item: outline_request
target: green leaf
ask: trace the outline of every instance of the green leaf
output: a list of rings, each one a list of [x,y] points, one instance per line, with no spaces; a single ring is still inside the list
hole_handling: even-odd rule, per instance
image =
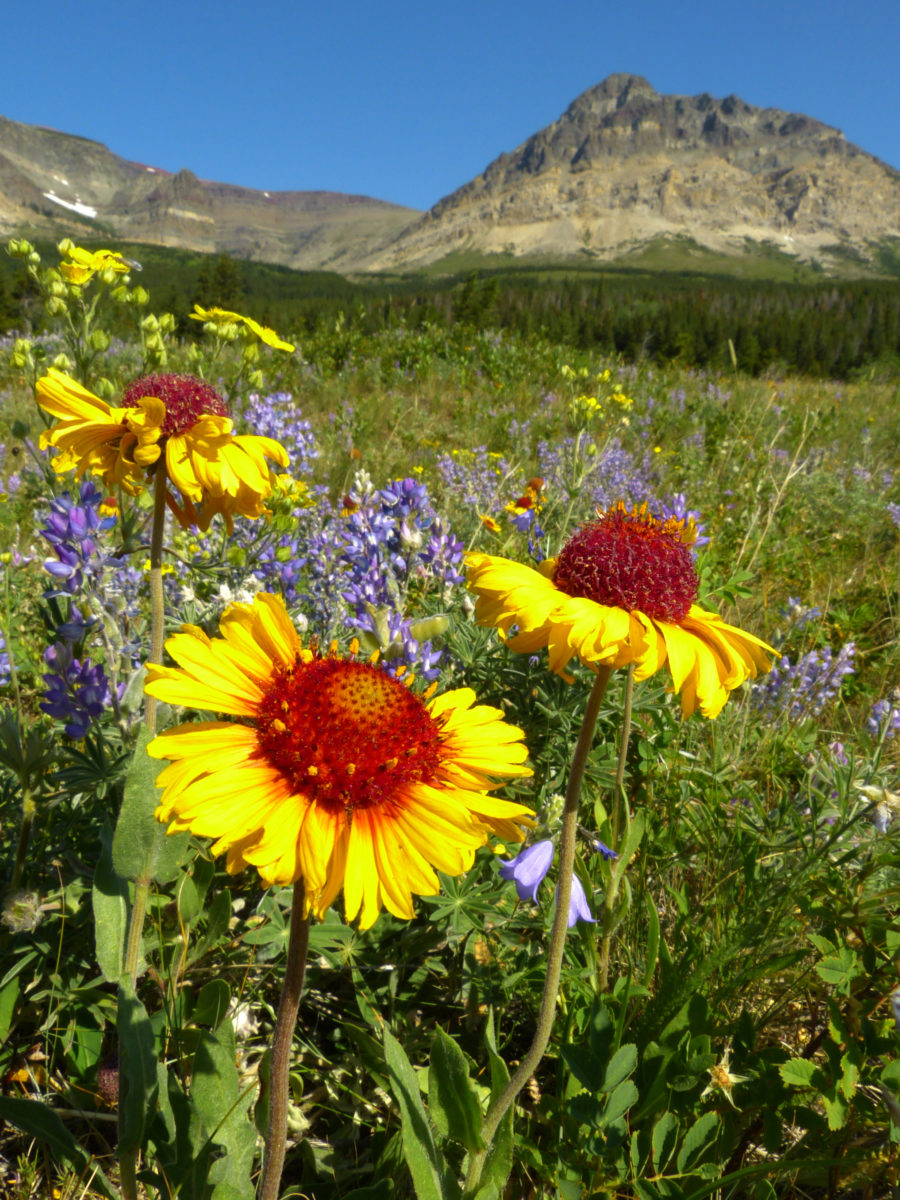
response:
[[[612,886],[615,891],[629,863],[636,853],[644,834],[645,825],[643,813],[639,808],[630,824],[619,850],[619,856],[613,865],[612,874]]]
[[[662,1172],[673,1154],[676,1142],[678,1121],[671,1112],[666,1111],[655,1124],[652,1137],[653,1159],[657,1174]]]
[[[682,1172],[695,1165],[700,1161],[716,1138],[719,1132],[720,1120],[717,1112],[706,1112],[687,1130],[677,1160],[678,1170]]]
[[[482,1184],[494,1183],[501,1190],[512,1172],[514,1143],[513,1126],[513,1104],[504,1114],[495,1132],[493,1140],[488,1150],[482,1172]],[[509,1081],[509,1072],[505,1062],[497,1051],[493,1023],[493,1015],[491,1011],[485,1030],[485,1041],[487,1046],[491,1077],[491,1100],[495,1101],[504,1090]]]
[[[79,1144],[55,1113],[40,1102],[0,1095],[0,1118],[32,1137],[46,1144],[56,1158],[72,1167],[78,1174],[79,1182],[91,1191],[100,1192],[111,1200],[120,1200],[120,1194],[110,1183],[101,1169]]]
[[[841,1058],[842,1073],[839,1086],[844,1097],[848,1102],[852,1100],[856,1090],[860,1072],[859,1066],[852,1051],[848,1051]]]
[[[197,960],[210,950],[214,949],[219,940],[227,930],[232,914],[232,900],[230,890],[226,888],[216,894],[209,907],[207,913],[205,929],[202,937],[194,947],[189,957],[192,962]]]
[[[18,977],[14,976],[5,983],[0,989],[0,1043],[4,1042],[8,1037],[14,1014],[20,987]]]
[[[655,974],[660,947],[661,931],[659,915],[656,902],[649,890],[645,895],[648,926],[646,940],[645,965],[641,981],[645,986],[649,987]]]
[[[603,1064],[585,1045],[569,1045],[561,1047],[560,1054],[562,1058],[580,1084],[591,1093],[599,1092],[603,1077]]]
[[[127,933],[129,896],[127,882],[114,871],[112,857],[112,839],[108,828],[101,833],[102,849],[94,874],[91,899],[94,922],[95,953],[100,970],[106,982],[117,983],[122,974]]]
[[[780,1065],[779,1072],[784,1083],[789,1086],[800,1087],[807,1087],[812,1085],[813,1078],[818,1068],[811,1060],[794,1058]]]
[[[256,1135],[248,1114],[254,1091],[252,1087],[241,1092],[236,1060],[234,1031],[230,1021],[224,1021],[215,1032],[203,1032],[194,1059],[190,1098],[192,1107],[198,1115],[211,1143],[223,1152],[208,1169],[208,1181],[221,1187],[228,1189],[229,1200],[253,1200],[255,1193],[252,1177]]]
[[[635,1084],[629,1078],[619,1084],[609,1097],[600,1116],[600,1126],[605,1127],[615,1122],[636,1103],[639,1098],[639,1092]]]
[[[155,1111],[158,1085],[157,1068],[153,1030],[146,1010],[134,993],[131,983],[127,978],[119,987],[117,1025],[119,1056],[119,1133],[118,1150],[120,1155],[137,1151],[143,1147],[145,1130]]]
[[[208,1025],[214,1027],[218,1027],[225,1017],[231,998],[231,990],[227,982],[222,979],[213,979],[202,988],[199,994],[191,1016],[192,1021],[198,1025]]]
[[[840,990],[845,994],[849,994],[850,985],[854,979],[864,971],[855,952],[847,947],[841,947],[836,957],[829,957],[816,964],[816,971],[826,983]]]
[[[820,1097],[826,1113],[829,1128],[833,1131],[841,1129],[846,1122],[849,1105],[839,1090],[833,1089],[828,1093],[822,1093]]]
[[[620,1047],[607,1066],[601,1086],[599,1090],[604,1093],[612,1092],[625,1079],[633,1073],[637,1065],[638,1053],[637,1046],[631,1042]]]
[[[149,758],[146,749],[152,736],[143,725],[139,732],[134,755],[126,777],[124,795],[113,839],[112,861],[115,872],[122,878],[132,881],[153,879],[163,884],[177,877],[180,864],[189,843],[189,835],[185,833],[168,837],[163,826],[154,816],[160,793],[154,782],[161,769],[160,761]]]
[[[432,1121],[438,1132],[462,1144],[471,1153],[484,1148],[480,1134],[482,1119],[480,1104],[469,1077],[467,1060],[456,1042],[439,1026],[432,1041],[428,1083],[428,1106]]]
[[[449,1200],[458,1196],[460,1190],[448,1177],[420,1096],[415,1073],[403,1049],[386,1027],[383,1032],[385,1057],[392,1084],[392,1092],[400,1110],[403,1149],[418,1200]]]

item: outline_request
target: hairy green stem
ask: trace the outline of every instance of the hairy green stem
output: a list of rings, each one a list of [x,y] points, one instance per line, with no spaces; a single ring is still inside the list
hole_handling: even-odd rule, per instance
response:
[[[36,805],[31,788],[25,783],[23,787],[21,820],[15,861],[10,890],[14,893],[19,887],[23,874],[30,834],[36,810]]]
[[[304,915],[305,888],[302,876],[294,885],[290,925],[290,937],[284,981],[271,1047],[268,1120],[263,1169],[258,1191],[258,1200],[277,1200],[285,1155],[289,1080],[292,1041],[304,982],[309,936],[310,915]]]
[[[621,841],[622,826],[628,824],[629,818],[627,798],[624,785],[625,771],[632,716],[634,680],[634,664],[628,667],[626,678],[620,743],[616,775],[612,817],[612,844],[611,849],[618,852]],[[613,923],[620,876],[613,869],[609,888],[605,896],[602,919],[599,973],[599,991],[606,992],[609,986],[609,964]]]
[[[556,907],[547,956],[547,973],[533,1041],[504,1090],[489,1107],[480,1134],[486,1148],[471,1156],[464,1188],[465,1200],[474,1197],[477,1193],[486,1156],[500,1122],[541,1061],[549,1041],[555,1016],[567,929],[576,843],[581,786],[601,704],[612,670],[601,665],[588,700],[572,761],[565,799],[559,848],[559,881],[557,891]]]
[[[164,459],[158,463],[154,481],[154,505],[151,531],[150,556],[151,643],[148,663],[162,663],[165,611],[162,578],[162,553],[166,502],[167,476]],[[126,986],[135,987],[140,956],[140,951],[151,882],[149,873],[142,873],[135,881],[123,966],[123,980]],[[137,1150],[122,1155],[120,1162],[122,1192],[125,1200],[137,1200],[136,1181]],[[145,695],[144,721],[149,733],[156,734],[157,700]]]
[[[148,662],[152,664],[161,664],[163,655],[165,606],[162,576],[162,554],[168,477],[163,459],[158,464],[155,476],[154,501],[150,546],[150,577],[149,581],[151,608],[151,638]],[[145,723],[149,732],[155,735],[156,727],[157,700],[153,697],[145,696]]]

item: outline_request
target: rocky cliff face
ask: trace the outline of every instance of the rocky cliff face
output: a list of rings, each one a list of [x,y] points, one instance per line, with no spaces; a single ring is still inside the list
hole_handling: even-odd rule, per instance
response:
[[[558,120],[488,166],[483,174],[441,201],[372,263],[376,268],[433,261],[455,251],[606,258],[623,254],[659,237],[687,236],[712,249],[734,253],[753,243],[772,245],[799,258],[827,260],[831,246],[865,256],[878,243],[900,236],[900,174],[845,140],[840,132],[803,115],[753,107],[733,95],[719,101],[707,94],[692,97],[659,95],[641,76],[615,74],[577,98]]]
[[[413,210],[366,197],[327,192],[267,192],[200,180],[187,169],[175,174],[119,158],[100,143],[0,118],[0,235],[34,233],[49,236],[111,237],[272,262],[303,269],[354,270],[362,259],[421,214]]]

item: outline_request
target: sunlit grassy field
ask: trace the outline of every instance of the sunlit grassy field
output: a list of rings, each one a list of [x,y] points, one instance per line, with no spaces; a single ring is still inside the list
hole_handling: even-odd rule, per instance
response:
[[[259,519],[214,520],[207,531],[169,517],[162,566],[167,633],[187,622],[214,637],[226,607],[263,591],[281,596],[305,641],[370,655],[416,690],[468,688],[523,732],[533,773],[497,791],[537,814],[526,843],[556,842],[575,743],[594,675],[574,658],[565,679],[548,668],[547,650],[518,654],[475,617],[464,554],[475,551],[533,565],[558,554],[575,531],[619,503],[690,529],[700,606],[771,645],[774,670],[733,689],[718,717],[682,716],[668,663],[634,684],[629,736],[621,738],[630,672],[613,670],[581,786],[575,871],[590,911],[568,931],[550,1046],[499,1128],[477,1191],[470,1186],[483,1114],[532,1041],[546,971],[557,868],[524,901],[499,869],[523,848],[496,838],[403,920],[385,909],[368,930],[346,922],[340,896],[312,926],[305,987],[291,1053],[285,1195],[372,1200],[442,1197],[888,1197],[899,1182],[900,1066],[892,993],[898,984],[900,856],[900,407],[896,380],[876,374],[834,382],[621,362],[471,325],[409,325],[363,336],[341,323],[296,338],[293,353],[271,348],[240,323],[210,322],[204,342],[180,342],[115,270],[76,283],[41,274],[44,302],[59,332],[0,346],[3,611],[0,770],[5,886],[0,944],[0,1178],[9,1197],[118,1195],[123,1145],[140,1195],[226,1200],[254,1196],[266,1126],[268,1051],[285,967],[291,888],[265,888],[252,867],[230,876],[208,837],[189,837],[149,867],[149,900],[128,988],[127,943],[137,877],[125,868],[123,792],[135,797],[144,664],[150,655],[150,499],[53,469],[33,386],[53,365],[114,405],[130,381],[153,370],[201,375],[222,395],[239,432],[277,439],[291,460]],[[132,318],[133,336],[108,339],[103,306]],[[197,715],[160,706],[159,728]]]

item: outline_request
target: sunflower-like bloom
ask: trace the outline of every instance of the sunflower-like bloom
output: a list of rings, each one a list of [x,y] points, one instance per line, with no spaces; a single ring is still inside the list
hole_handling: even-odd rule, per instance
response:
[[[709,718],[719,714],[731,690],[772,666],[767,655],[776,653],[769,645],[694,604],[699,584],[690,549],[693,539],[690,523],[675,517],[657,519],[643,506],[629,510],[621,502],[573,535],[556,559],[547,560],[538,570],[500,557],[474,553],[467,555],[468,585],[477,595],[475,615],[479,624],[497,627],[513,650],[531,654],[546,646],[551,670],[566,677],[566,666],[576,656],[589,668],[635,666],[635,679],[646,679],[668,662],[674,692],[680,693],[684,717],[698,709]]]
[[[459,688],[427,701],[375,664],[304,647],[279,597],[259,593],[252,605],[232,604],[221,618],[219,639],[189,625],[165,643],[178,667],[148,666],[147,692],[158,699],[239,718],[180,725],[157,736],[147,748],[151,756],[170,760],[157,779],[164,790],[156,817],[176,830],[215,838],[213,853],[225,853],[230,873],[253,864],[267,886],[304,881],[307,909],[321,918],[343,887],[346,918],[369,928],[383,906],[400,918],[413,917],[412,896],[438,893],[437,870],[453,876],[469,869],[477,849],[494,833],[506,840],[522,841],[521,825],[531,825],[529,808],[488,795],[502,780],[530,775],[521,730],[506,723],[500,710],[476,704],[473,691]]]
[[[104,249],[91,252],[81,247],[72,245],[67,252],[69,261],[63,261],[59,268],[61,274],[69,283],[81,285],[91,279],[93,275],[110,267],[118,274],[123,274],[129,271],[131,264],[118,253]]]
[[[253,332],[264,343],[274,348],[293,353],[294,345],[281,339],[274,330],[238,313],[216,307],[205,309],[198,304],[194,304],[195,311],[190,314],[190,318],[214,325],[230,325],[243,324]]]
[[[267,460],[288,466],[288,452],[274,439],[252,435],[236,436],[223,400],[207,383],[191,376],[170,374],[147,375],[133,382],[123,393],[119,407],[113,407],[55,368],[37,382],[38,404],[57,420],[40,438],[41,448],[54,447],[60,452],[51,462],[57,473],[73,470],[77,477],[89,472],[101,476],[108,487],[118,486],[134,496],[141,491],[147,476],[164,464],[168,477],[180,492],[180,501],[169,492],[166,499],[182,526],[197,524],[206,530],[214,514],[222,515],[231,531],[234,515],[259,518],[276,479]]]

